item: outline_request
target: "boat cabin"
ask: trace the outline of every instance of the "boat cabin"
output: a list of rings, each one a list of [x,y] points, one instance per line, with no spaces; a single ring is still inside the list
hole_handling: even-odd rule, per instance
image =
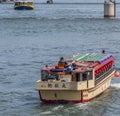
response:
[[[58,60],[58,63],[52,66],[46,66],[42,69],[41,74],[41,79],[42,81],[53,82],[64,82],[68,83],[73,82],[79,83],[84,86],[82,87],[82,86],[80,87],[86,89],[89,88],[93,87],[97,84],[108,75],[109,75],[110,72],[114,70],[114,65],[113,67],[114,60],[112,56],[103,56],[106,57],[99,61],[98,59],[96,60],[86,60],[85,58],[78,61],[76,60],[73,61],[73,59],[68,60],[64,60],[64,58],[61,58],[59,62]],[[91,57],[89,56],[90,58],[88,59],[91,59],[92,55]]]

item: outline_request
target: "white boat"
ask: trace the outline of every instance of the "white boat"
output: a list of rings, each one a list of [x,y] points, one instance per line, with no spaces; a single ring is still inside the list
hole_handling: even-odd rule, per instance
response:
[[[89,101],[93,99],[97,96],[104,92],[104,91],[110,87],[110,84],[111,80],[115,73],[114,61],[114,57],[111,55],[105,54],[87,53],[89,54],[85,54],[81,55],[82,54],[73,55],[72,57],[68,58],[61,58],[59,62],[51,66],[46,66],[42,68],[41,73],[41,80],[38,80],[37,82],[36,89],[38,90],[41,101],[48,103],[63,102],[71,102],[76,103],[85,102]]]

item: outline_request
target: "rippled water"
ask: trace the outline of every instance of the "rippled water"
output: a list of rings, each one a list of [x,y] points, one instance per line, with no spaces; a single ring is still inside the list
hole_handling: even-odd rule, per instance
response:
[[[111,87],[107,91],[97,98],[87,103],[81,104],[45,104],[40,102],[38,94],[35,88],[36,82],[40,77],[40,68],[47,64],[52,64],[58,60],[62,56],[68,56],[75,53],[100,52],[103,48],[110,54],[114,54],[116,65],[116,69],[120,72],[120,40],[120,12],[119,5],[117,5],[117,15],[115,19],[108,19],[103,17],[103,4],[55,4],[51,5],[41,4],[35,4],[35,9],[32,11],[18,11],[13,9],[13,3],[9,4],[0,4],[1,9],[0,18],[0,116],[47,116],[45,115],[52,116],[91,116],[119,116],[120,112],[119,108],[120,106],[120,80],[118,77],[117,79],[113,78],[112,80]]]

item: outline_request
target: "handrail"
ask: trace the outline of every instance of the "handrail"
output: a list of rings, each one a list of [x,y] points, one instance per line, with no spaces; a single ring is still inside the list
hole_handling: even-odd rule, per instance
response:
[[[101,75],[96,79],[95,80],[95,85],[99,83],[99,82],[105,78],[111,73],[114,71],[114,67],[113,65],[110,69]]]

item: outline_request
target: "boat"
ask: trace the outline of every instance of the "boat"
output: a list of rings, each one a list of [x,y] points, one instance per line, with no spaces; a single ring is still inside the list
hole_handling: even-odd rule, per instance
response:
[[[61,57],[59,61],[53,65],[49,66],[48,65],[44,66],[41,70],[41,79],[36,82],[36,90],[38,91],[40,98],[41,101],[47,103],[82,103],[87,102],[91,100],[100,95],[110,87],[111,80],[115,73],[114,58],[113,56],[105,53],[104,54],[100,53],[89,53],[85,54],[76,54],[66,58],[62,57]]]
[[[17,10],[33,10],[34,9],[34,5],[32,1],[22,0],[16,0],[14,3],[14,9]]]

